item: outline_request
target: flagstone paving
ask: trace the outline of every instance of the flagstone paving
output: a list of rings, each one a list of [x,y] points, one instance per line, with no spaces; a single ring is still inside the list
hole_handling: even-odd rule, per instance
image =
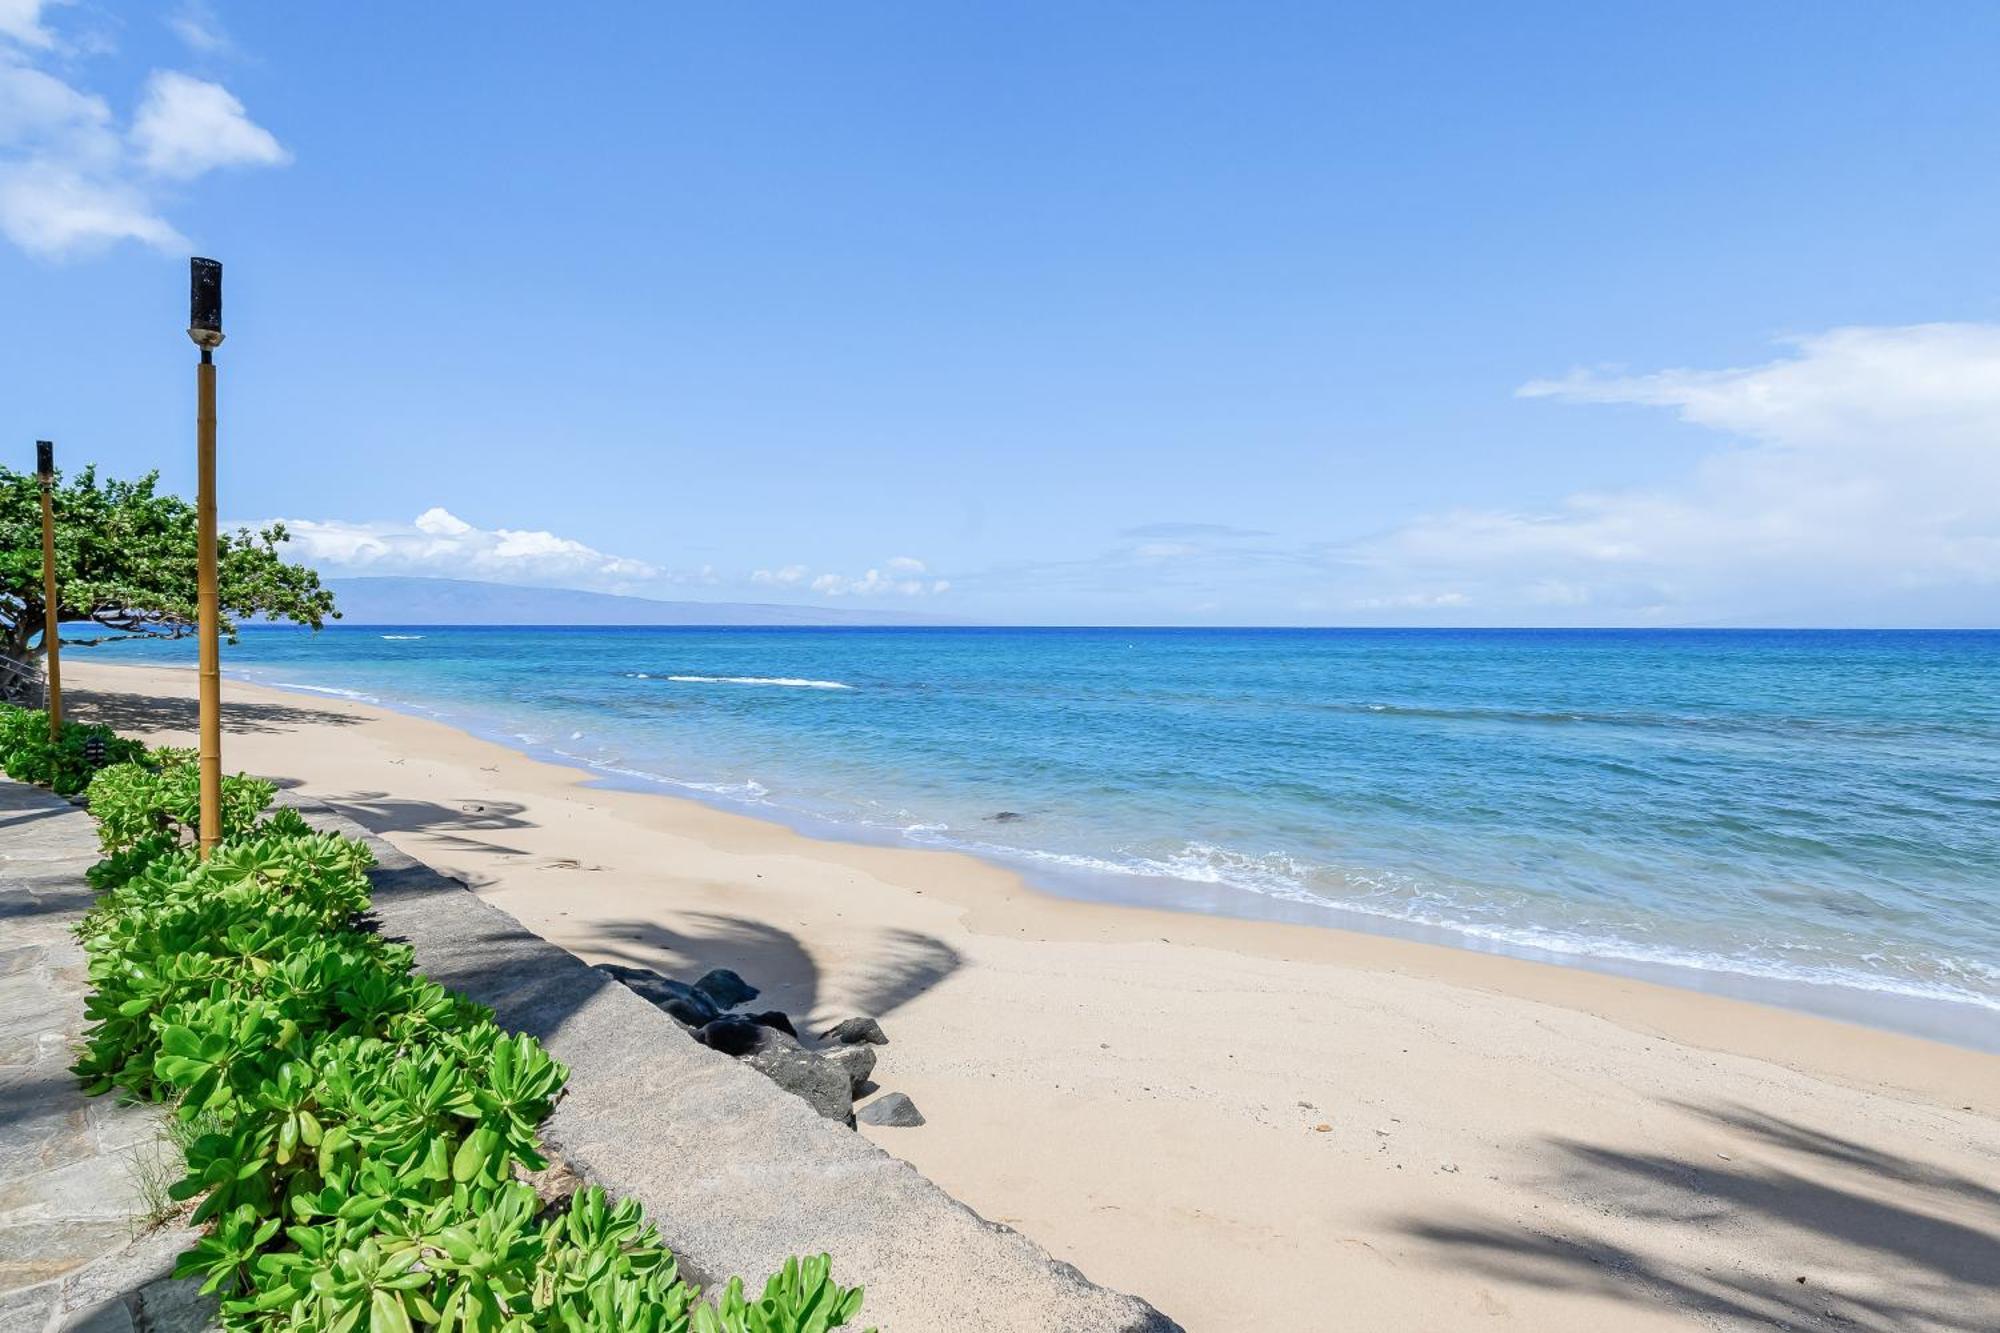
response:
[[[87,1330],[91,1333],[183,1333],[212,1327],[210,1304],[165,1275],[194,1235],[179,1223],[156,1224],[159,1191],[171,1174],[159,1107],[119,1105],[112,1096],[86,1097],[68,1068],[84,1024],[85,961],[71,931],[92,900],[83,872],[97,857],[94,828],[81,808],[37,789],[0,778],[0,1329],[10,1333]]]

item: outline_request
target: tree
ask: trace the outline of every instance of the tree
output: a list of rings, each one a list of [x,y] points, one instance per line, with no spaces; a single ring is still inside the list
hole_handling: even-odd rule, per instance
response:
[[[84,638],[63,635],[62,643],[85,645],[132,637],[177,638],[193,635],[197,628],[196,510],[179,496],[158,493],[156,471],[133,481],[97,479],[95,467],[86,467],[71,481],[58,476],[54,498],[60,618],[66,624],[90,622],[113,632]],[[218,537],[218,589],[223,633],[234,643],[238,619],[260,615],[320,628],[327,617],[337,618],[332,591],[322,587],[315,571],[283,561],[278,548],[290,538],[280,523],[255,531],[245,528]],[[39,482],[36,476],[0,467],[0,653],[24,665],[45,653]]]

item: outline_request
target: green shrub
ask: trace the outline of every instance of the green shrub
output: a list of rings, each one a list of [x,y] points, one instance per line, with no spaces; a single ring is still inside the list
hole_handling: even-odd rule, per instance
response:
[[[103,769],[89,787],[106,857],[90,873],[101,897],[78,929],[89,961],[88,1026],[75,1070],[89,1090],[170,1102],[186,1131],[186,1174],[169,1189],[207,1230],[176,1268],[221,1296],[225,1327],[259,1333],[436,1330],[518,1333],[820,1333],[847,1325],[862,1296],[833,1282],[826,1257],[788,1263],[753,1303],[734,1280],[708,1302],[686,1283],[634,1200],[612,1203],[595,1187],[577,1194],[566,1209],[548,1208],[520,1175],[545,1166],[536,1134],[568,1074],[531,1036],[502,1032],[489,1011],[413,973],[411,948],[363,929],[371,855],[363,844],[313,830],[291,809],[265,814],[273,786],[242,777],[225,784],[224,841],[205,862],[194,851],[194,767],[183,750]]]
[[[146,762],[115,763],[97,771],[87,787],[90,810],[98,822],[101,848],[109,855],[121,854],[161,836],[173,845],[194,844],[199,834],[199,772],[193,751],[166,747],[152,751]],[[228,838],[255,825],[275,794],[275,785],[266,781],[239,774],[223,777],[221,811],[223,837]],[[295,811],[281,811],[274,818],[290,815],[297,823],[295,832],[307,828]]]
[[[88,743],[93,739],[103,742],[105,764],[142,760],[146,751],[139,742],[118,736],[111,728],[96,724],[65,722],[59,743],[49,740],[48,715],[44,710],[28,710],[0,704],[0,768],[17,780],[47,787],[62,795],[72,795],[83,790],[96,770],[87,753]]]

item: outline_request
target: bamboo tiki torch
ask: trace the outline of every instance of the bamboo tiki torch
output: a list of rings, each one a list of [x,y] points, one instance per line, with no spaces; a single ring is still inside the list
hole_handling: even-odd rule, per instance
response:
[[[219,657],[220,616],[218,602],[216,468],[216,375],[212,352],[224,339],[221,324],[221,264],[209,258],[192,258],[191,263],[191,311],[188,335],[199,346],[197,428],[197,527],[199,687],[199,855],[206,860],[221,837],[221,703]]]
[[[60,740],[62,714],[59,657],[59,635],[60,613],[54,532],[53,490],[54,482],[53,444],[49,441],[37,441],[37,467],[41,500],[43,575],[45,613],[44,642],[46,661],[46,702],[51,743]]]

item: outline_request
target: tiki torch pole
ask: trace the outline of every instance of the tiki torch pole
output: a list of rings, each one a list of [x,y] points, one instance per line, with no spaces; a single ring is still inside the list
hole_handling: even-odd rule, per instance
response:
[[[53,490],[54,480],[53,444],[49,441],[37,441],[37,465],[41,499],[43,574],[45,613],[44,641],[46,660],[46,700],[51,743],[59,741],[62,721],[62,710],[59,659],[59,636],[60,614],[54,533]]]
[[[199,688],[199,855],[205,860],[221,838],[221,718],[216,511],[216,374],[212,352],[224,339],[221,327],[221,264],[208,258],[191,259],[191,314],[188,334],[200,349],[197,382],[197,524]]]

